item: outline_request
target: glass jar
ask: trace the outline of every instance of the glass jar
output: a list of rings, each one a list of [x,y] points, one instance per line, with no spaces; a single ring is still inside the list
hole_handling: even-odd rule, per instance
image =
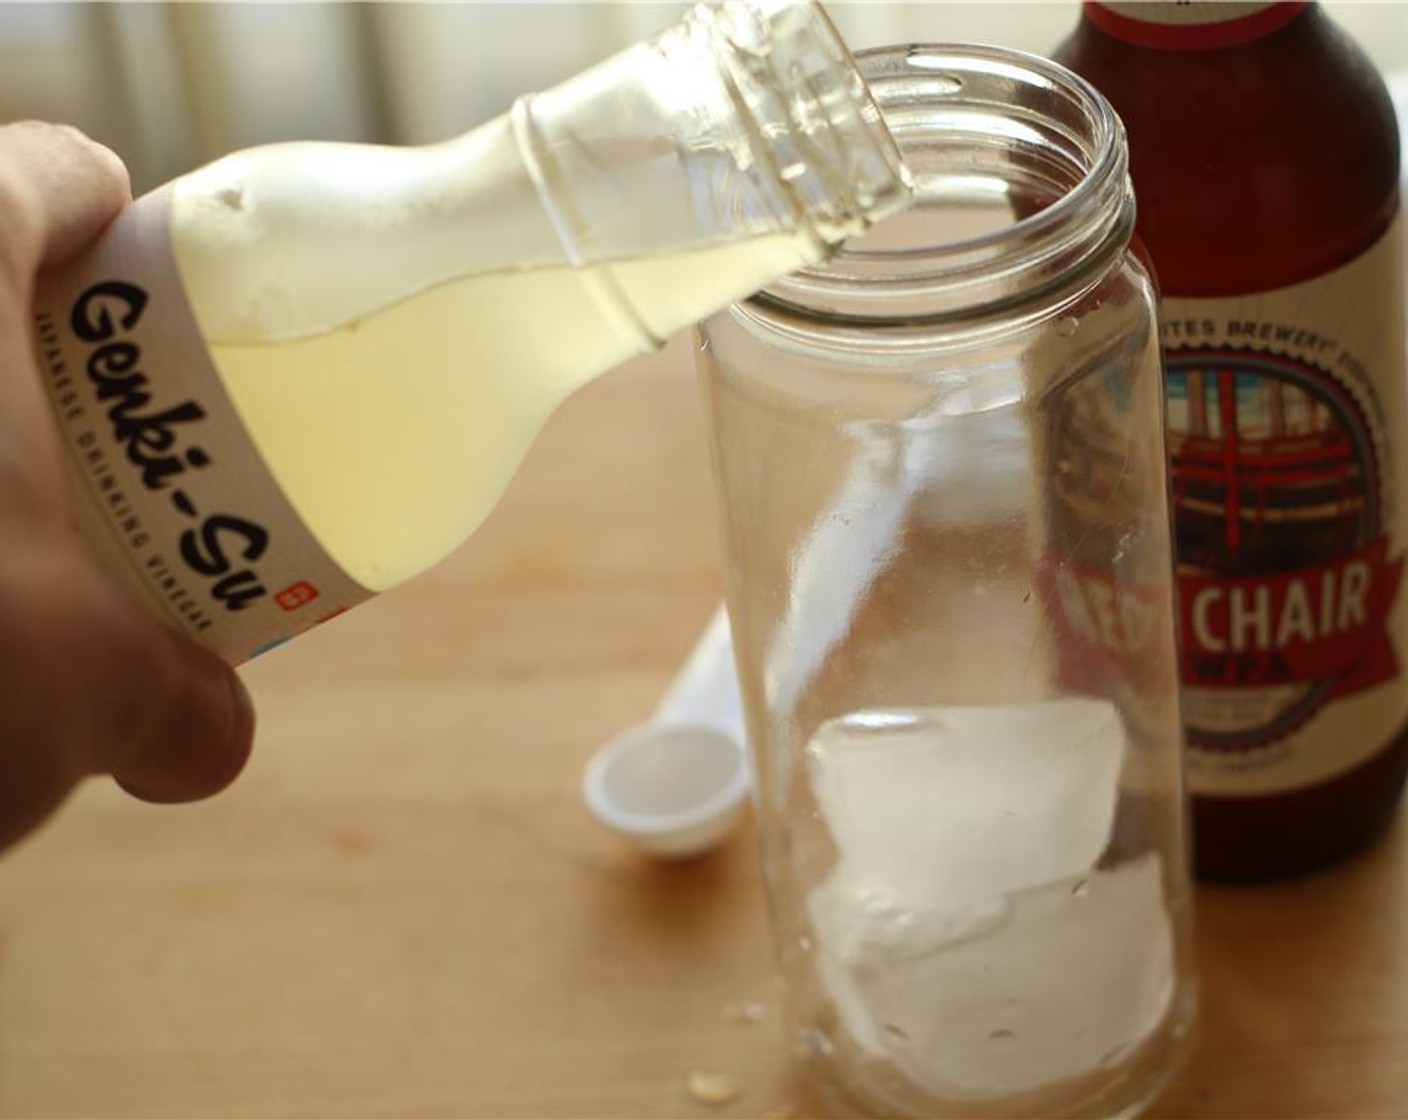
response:
[[[796,1048],[830,1106],[840,1112],[939,1117],[1133,1115],[1174,1070],[1194,1015],[1172,561],[1155,288],[1130,244],[1134,213],[1122,126],[1098,92],[1054,63],[992,48],[913,45],[860,54],[859,64],[917,182],[916,207],[846,245],[832,264],[802,271],[703,323],[698,352],[730,562],[728,601],[754,759],[762,854]]]

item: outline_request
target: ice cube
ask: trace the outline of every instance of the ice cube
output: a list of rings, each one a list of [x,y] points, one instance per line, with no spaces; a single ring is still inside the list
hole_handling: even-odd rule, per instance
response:
[[[811,905],[819,973],[845,1031],[866,1053],[888,1059],[918,1089],[941,1100],[988,1100],[1039,1089],[1113,1065],[1156,1028],[1168,1011],[1174,988],[1173,940],[1158,854],[1149,853],[1122,866],[1016,893],[1000,909],[893,912],[878,921],[873,897],[841,868],[812,892]]]
[[[1013,891],[1070,877],[1092,868],[1109,840],[1126,744],[1125,729],[1114,705],[1104,700],[1069,698],[1052,701],[993,707],[952,707],[855,713],[823,725],[806,749],[811,787],[846,872],[877,896],[891,899],[904,910],[943,912],[990,904]]]
[[[956,944],[997,927],[1006,917],[1008,906],[1005,898],[968,910],[911,910],[850,874],[842,864],[809,894],[808,907],[815,949],[814,962],[818,977],[848,1034],[865,1052],[882,1055],[887,1048],[881,1036],[884,1025],[871,1015],[853,974],[858,961],[867,968],[885,968],[890,960],[901,961],[929,953],[939,946]]]

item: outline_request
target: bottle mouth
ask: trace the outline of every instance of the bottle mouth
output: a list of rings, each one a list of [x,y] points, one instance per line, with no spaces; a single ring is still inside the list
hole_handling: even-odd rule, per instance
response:
[[[832,248],[909,204],[911,194],[910,175],[880,109],[860,75],[858,64],[822,7],[813,0],[709,0],[693,9],[694,23],[727,42],[723,63],[732,95],[763,142],[757,146],[758,157],[772,162],[776,179],[789,194],[794,211],[820,243]]]
[[[912,45],[859,52],[857,65],[913,177],[913,205],[863,236],[850,238],[830,261],[789,275],[749,300],[745,306],[760,316],[808,319],[871,327],[947,323],[1009,312],[1066,288],[1082,289],[1126,248],[1135,223],[1123,126],[1109,104],[1092,86],[1056,63],[1017,51],[970,45]]]

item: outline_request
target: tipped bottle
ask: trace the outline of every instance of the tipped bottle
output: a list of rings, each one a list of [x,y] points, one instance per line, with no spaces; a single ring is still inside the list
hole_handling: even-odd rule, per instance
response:
[[[86,257],[42,279],[34,311],[37,351],[70,456],[78,518],[92,544],[173,623],[232,662],[240,662],[433,565],[465,539],[491,510],[547,415],[576,387],[735,299],[827,254],[844,239],[907,203],[907,172],[835,28],[811,0],[721,0],[697,5],[680,24],[549,91],[521,98],[508,113],[453,141],[412,149],[307,142],[239,151],[140,198]]]

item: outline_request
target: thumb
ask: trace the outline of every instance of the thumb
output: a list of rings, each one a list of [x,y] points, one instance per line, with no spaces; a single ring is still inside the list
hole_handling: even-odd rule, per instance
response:
[[[89,772],[109,772],[124,789],[142,799],[155,802],[183,802],[207,797],[226,787],[242,770],[250,753],[254,727],[253,706],[236,672],[213,654],[157,622],[143,604],[103,572],[89,566],[90,607],[83,619],[86,636],[77,660],[86,666],[91,706],[75,729],[76,747],[87,760]]]
[[[82,778],[107,772],[136,796],[169,803],[200,798],[220,790],[238,774],[249,756],[254,720],[248,696],[235,673],[220,660],[159,623],[146,606],[88,558],[76,541],[38,541],[31,536],[0,552],[0,851],[20,839],[53,813]]]

